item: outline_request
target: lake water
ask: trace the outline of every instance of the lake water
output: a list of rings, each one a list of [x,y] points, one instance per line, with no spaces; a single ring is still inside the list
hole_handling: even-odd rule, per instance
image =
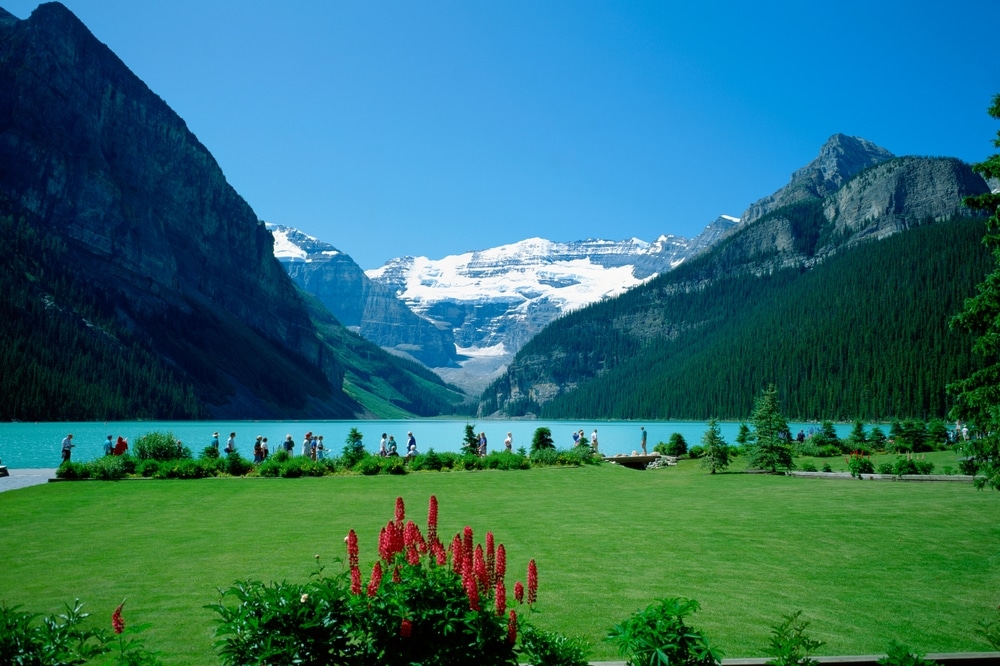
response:
[[[410,420],[318,421],[261,421],[79,422],[0,423],[0,463],[11,468],[55,468],[61,463],[61,441],[69,433],[74,434],[72,460],[80,462],[92,460],[103,455],[103,445],[108,435],[126,437],[132,446],[141,435],[152,432],[170,432],[197,456],[210,442],[213,432],[218,431],[223,448],[230,432],[236,432],[237,450],[251,460],[253,444],[257,435],[266,436],[272,453],[289,433],[296,444],[294,452],[298,455],[305,432],[323,435],[328,455],[339,455],[351,428],[357,428],[364,436],[365,449],[376,453],[382,432],[395,436],[400,452],[405,451],[407,431],[413,431],[420,454],[431,448],[438,452],[456,452],[460,450],[467,423],[474,424],[476,432],[486,432],[489,451],[502,450],[507,431],[512,433],[514,451],[522,446],[529,450],[534,431],[540,427],[548,427],[558,448],[569,448],[573,445],[572,432],[583,429],[588,439],[594,428],[598,430],[600,452],[610,455],[640,450],[640,425],[648,431],[647,448],[650,452],[657,442],[668,442],[672,433],[681,433],[690,447],[699,444],[708,425],[703,421],[638,422],[609,421],[469,420],[416,419]],[[721,435],[732,445],[739,430],[739,422],[720,423]],[[792,434],[817,428],[817,424],[789,423]],[[850,425],[840,424],[836,426],[839,437],[845,437],[852,430]]]

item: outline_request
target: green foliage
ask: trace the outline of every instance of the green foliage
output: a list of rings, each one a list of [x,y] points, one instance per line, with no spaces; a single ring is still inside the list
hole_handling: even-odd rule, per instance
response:
[[[411,520],[406,526],[402,498],[397,499],[396,517],[382,531],[390,536],[380,540],[377,559],[367,584],[363,586],[357,538],[352,530],[348,537],[348,571],[333,577],[324,575],[321,566],[307,584],[284,583],[267,585],[253,581],[239,582],[224,592],[219,602],[209,607],[219,616],[217,648],[224,664],[234,666],[248,663],[365,666],[376,663],[397,666],[413,664],[462,665],[472,663],[517,665],[515,647],[519,624],[516,610],[507,611],[506,587],[491,584],[492,577],[500,578],[490,545],[489,565],[484,563],[481,576],[473,572],[473,533],[469,527],[452,542],[460,544],[447,552],[437,536],[437,510],[429,511],[427,538]],[[552,655],[573,656],[570,643],[550,633],[528,637],[538,649]],[[529,604],[533,604],[538,579],[532,582],[533,561],[529,567]],[[541,663],[578,663],[571,661],[553,661]]]
[[[911,652],[908,647],[893,640],[889,643],[886,656],[878,660],[879,666],[937,666],[938,662],[927,659],[922,655]]]
[[[191,458],[191,450],[185,446],[178,446],[178,442],[172,433],[151,432],[140,436],[133,445],[134,454],[140,460],[148,460],[167,461],[184,458]]]
[[[565,316],[523,347],[507,373],[483,394],[482,405],[487,412],[506,407],[497,401],[515,388],[525,393],[540,378],[531,372],[542,367],[555,379],[569,376],[579,388],[529,409],[543,418],[574,419],[600,416],[617,419],[744,419],[753,409],[753,398],[761,386],[773,381],[784,397],[786,415],[798,421],[819,419],[881,421],[909,416],[924,418],[944,416],[952,404],[944,385],[976,366],[969,336],[955,334],[946,323],[987,269],[990,254],[979,242],[981,220],[959,217],[910,229],[885,239],[841,251],[808,270],[798,266],[762,275],[711,276],[704,289],[685,289],[711,272],[704,262],[685,264],[640,287]],[[726,251],[720,246],[706,261]],[[539,359],[530,369],[521,364]],[[516,404],[507,413],[519,415]]]
[[[981,620],[979,628],[976,631],[977,634],[981,635],[992,648],[994,651],[1000,651],[1000,621]]]
[[[764,651],[771,657],[766,663],[770,666],[814,666],[819,663],[816,659],[810,657],[810,654],[823,645],[823,641],[813,640],[804,633],[810,622],[801,619],[801,610],[784,617],[783,621],[777,625],[773,626],[768,646]]]
[[[705,448],[700,445],[694,445],[688,450],[688,454],[689,458],[694,459],[699,459],[705,455]]]
[[[714,666],[721,663],[721,652],[710,647],[707,639],[701,632],[686,625],[684,618],[701,608],[695,600],[680,598],[665,598],[630,617],[612,629],[605,640],[617,646],[620,657],[624,657],[628,666],[653,665]]]
[[[893,473],[897,475],[928,475],[933,473],[934,465],[932,462],[915,458],[910,455],[906,456],[898,456],[893,467]]]
[[[555,448],[550,429],[546,427],[539,427],[534,431],[532,439],[531,448],[532,454],[547,449],[554,450]]]
[[[730,448],[722,436],[720,427],[717,420],[711,419],[708,423],[708,427],[701,440],[705,453],[701,463],[702,467],[708,469],[712,475],[725,469],[729,466]]]
[[[793,467],[791,441],[791,437],[787,423],[781,413],[775,386],[771,384],[758,398],[751,420],[754,429],[750,440],[746,446],[747,452],[747,464],[749,468],[765,470],[774,473],[781,469],[787,470]]]
[[[206,417],[189,377],[161,357],[120,312],[128,306],[106,290],[81,281],[74,272],[76,262],[68,259],[69,248],[43,225],[8,215],[10,202],[0,198],[0,291],[4,296],[0,303],[0,368],[0,420],[16,419],[26,421],[157,419],[194,419]]]
[[[252,461],[242,457],[239,453],[234,451],[226,454],[223,460],[223,465],[222,469],[231,476],[243,476],[250,472],[254,467]]]
[[[1000,491],[1000,398],[997,391],[998,377],[1000,373],[1000,277],[1000,193],[989,193],[964,200],[966,206],[986,214],[986,232],[982,240],[992,258],[992,265],[987,275],[977,287],[977,294],[965,300],[964,309],[951,319],[951,327],[971,334],[976,338],[971,350],[983,361],[978,368],[948,386],[956,401],[949,416],[965,421],[986,434],[971,441],[965,448],[978,474],[974,482],[978,488],[991,487]],[[986,178],[1000,178],[1000,153],[994,153],[983,162],[973,165],[973,169]],[[995,119],[1000,119],[1000,94],[996,94],[988,111],[989,115]],[[993,145],[1000,148],[1000,131]]]
[[[567,450],[543,449],[531,454],[530,463],[532,467],[555,466],[576,466],[600,464],[601,460],[600,456],[594,455],[589,446],[577,446]]]
[[[585,644],[577,639],[569,638],[557,633],[540,629],[528,623],[524,623],[521,629],[521,661],[536,666],[588,666],[587,650]]]
[[[463,441],[461,449],[462,452],[468,454],[476,454],[478,450],[479,437],[475,429],[475,425],[467,423],[465,426]]]
[[[105,663],[123,666],[156,666],[161,663],[155,654],[145,649],[141,641],[132,636],[145,628],[124,626],[118,628],[114,637],[104,629],[82,628],[89,614],[82,611],[83,604],[77,599],[72,606],[66,603],[64,612],[58,615],[50,616],[26,612],[0,602],[0,664],[15,666],[65,666],[76,664],[90,663],[102,655],[109,655],[113,660]],[[114,615],[120,613],[120,606]]]
[[[846,460],[848,468],[852,477],[860,478],[862,474],[873,474],[875,471],[874,464],[870,456],[857,452],[853,452]]]
[[[345,445],[342,451],[341,457],[341,461],[344,466],[348,468],[352,468],[369,455],[364,448],[363,443],[363,435],[356,427],[352,427],[345,439]]]
[[[681,433],[674,432],[670,435],[667,447],[667,455],[680,457],[686,455],[688,448],[686,440]]]

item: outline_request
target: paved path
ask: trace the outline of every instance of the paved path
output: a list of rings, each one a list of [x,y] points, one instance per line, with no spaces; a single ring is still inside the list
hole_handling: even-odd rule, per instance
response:
[[[9,476],[0,477],[0,492],[19,489],[35,485],[45,484],[51,479],[55,478],[56,469],[8,469]]]

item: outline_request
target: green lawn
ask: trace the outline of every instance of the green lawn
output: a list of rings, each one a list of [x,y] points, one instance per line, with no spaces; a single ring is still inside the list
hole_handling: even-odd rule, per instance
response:
[[[214,615],[202,607],[217,600],[217,590],[243,578],[306,580],[315,565],[315,553],[331,568],[345,551],[344,536],[352,526],[360,535],[362,570],[375,560],[378,529],[392,517],[396,495],[404,496],[410,518],[425,526],[428,496],[438,495],[442,540],[469,524],[480,542],[489,529],[508,551],[508,590],[521,579],[529,557],[537,560],[540,580],[537,625],[591,641],[594,661],[617,658],[601,639],[612,625],[662,596],[697,598],[703,608],[691,621],[730,657],[762,656],[771,626],[796,609],[811,621],[810,636],[826,641],[822,654],[879,654],[893,638],[924,652],[985,650],[988,646],[973,632],[980,619],[997,619],[1000,596],[1000,493],[974,490],[970,484],[814,480],[762,475],[705,474],[696,462],[684,461],[675,468],[640,472],[613,466],[504,472],[417,473],[405,476],[58,483],[0,494],[0,600],[35,611],[54,612],[77,597],[104,623],[124,597],[126,622],[153,624],[143,638],[171,664],[217,663],[212,650]]]

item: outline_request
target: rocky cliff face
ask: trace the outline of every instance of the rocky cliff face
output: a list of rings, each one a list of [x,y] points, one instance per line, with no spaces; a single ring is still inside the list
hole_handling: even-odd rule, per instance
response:
[[[836,133],[821,148],[816,159],[793,173],[788,185],[750,205],[740,219],[745,224],[751,223],[775,209],[802,201],[824,197],[838,190],[849,179],[866,168],[892,158],[892,153],[864,139]]]
[[[44,232],[59,236],[69,245],[75,266],[88,283],[122,303],[122,315],[138,322],[169,315],[207,324],[209,314],[245,326],[264,339],[336,379],[331,359],[325,354],[296,289],[272,254],[272,238],[249,206],[227,182],[215,159],[164,101],[152,92],[66,8],[58,3],[41,5],[23,21],[0,9],[0,193],[8,208],[32,217]],[[241,414],[258,406],[250,391],[240,390]]]
[[[355,330],[367,339],[386,349],[411,357],[429,367],[445,368],[457,365],[454,337],[450,329],[415,314],[385,285],[371,281],[354,260],[331,245],[287,226],[268,224],[268,228],[275,237],[275,254],[293,281],[306,291],[314,295],[344,325]]]

